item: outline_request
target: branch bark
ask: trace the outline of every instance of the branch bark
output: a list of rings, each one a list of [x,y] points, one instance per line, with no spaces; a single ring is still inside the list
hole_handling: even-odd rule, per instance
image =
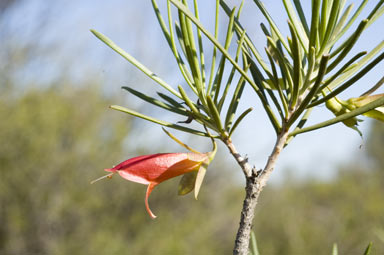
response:
[[[255,210],[258,200],[260,194],[267,182],[276,164],[278,158],[287,140],[288,134],[287,130],[283,129],[279,136],[278,136],[274,147],[264,168],[258,172],[255,167],[252,168],[248,163],[246,158],[241,157],[235,148],[230,139],[224,141],[231,153],[242,169],[246,177],[246,195],[243,203],[243,207],[241,213],[241,218],[235,242],[235,246],[233,252],[234,255],[247,255],[249,251],[249,242],[251,233],[252,223],[254,218]]]

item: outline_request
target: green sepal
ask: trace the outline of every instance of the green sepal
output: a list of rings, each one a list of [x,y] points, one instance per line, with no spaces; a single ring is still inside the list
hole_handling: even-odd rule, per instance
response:
[[[185,174],[184,174],[180,180],[178,187],[178,195],[180,196],[185,195],[189,193],[194,189],[197,175],[198,171],[193,171]]]
[[[350,110],[346,107],[344,102],[335,97],[330,99],[325,103],[325,104],[327,108],[328,109],[333,112],[333,113],[335,116],[339,116],[343,114],[348,113]],[[359,121],[361,121],[355,117],[353,117],[343,121],[342,120],[343,124],[350,128],[351,128],[358,132],[361,137],[362,135],[361,131],[357,128],[358,122]]]
[[[207,168],[209,164],[209,160],[206,160],[208,161],[202,163],[197,173],[195,181],[194,190],[194,196],[197,201],[198,194],[200,190],[202,183],[206,174]]]
[[[216,154],[217,150],[217,145],[214,139],[211,137],[213,145],[213,147],[212,151],[208,152],[207,153],[208,158],[202,163],[200,167],[196,176],[195,184],[194,189],[195,187],[195,191],[194,194],[196,200],[198,196],[198,195],[207,170],[207,168],[210,163],[214,158]]]
[[[372,95],[359,97],[357,98],[350,98],[350,99],[346,101],[347,107],[350,106],[352,110],[353,109],[364,106],[364,105],[384,97],[384,93],[382,94]],[[364,113],[362,114],[365,116],[384,122],[384,105],[371,110]]]

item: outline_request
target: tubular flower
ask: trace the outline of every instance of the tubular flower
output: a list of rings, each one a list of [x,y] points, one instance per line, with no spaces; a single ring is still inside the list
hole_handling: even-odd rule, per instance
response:
[[[326,107],[330,110],[337,116],[346,113],[355,109],[363,106],[380,98],[384,97],[384,94],[378,94],[376,95],[368,95],[362,96],[355,98],[351,98],[346,101],[339,99],[336,97],[329,99],[326,103]],[[381,106],[374,109],[364,113],[362,115],[384,122],[384,106]],[[357,129],[358,121],[362,121],[355,117],[342,121],[345,125],[356,130],[362,136],[361,132]]]
[[[142,184],[147,185],[147,189],[145,199],[145,204],[147,212],[153,218],[157,217],[150,211],[148,200],[150,195],[155,186],[169,179],[182,175],[178,190],[178,195],[184,195],[190,192],[194,189],[196,200],[208,166],[215,156],[217,149],[216,143],[212,137],[213,149],[212,151],[205,153],[201,153],[193,149],[180,141],[170,133],[164,129],[163,129],[166,134],[183,147],[191,151],[188,153],[160,153],[135,157],[122,162],[112,168],[105,169],[106,172],[112,172],[91,182],[91,184],[104,178],[110,178],[117,173],[123,178],[130,181]]]
[[[363,96],[356,98],[351,98],[347,100],[348,106],[351,110],[361,107],[380,98],[384,97],[384,94],[378,94],[374,95],[371,95]],[[374,109],[363,114],[365,116],[384,122],[384,106],[382,106]]]
[[[123,178],[130,181],[147,185],[147,189],[145,199],[146,210],[152,218],[156,218],[156,217],[149,208],[148,199],[155,186],[171,178],[191,172],[198,171],[200,167],[209,157],[206,153],[162,153],[158,154],[146,155],[132,158],[125,161],[110,169],[105,169],[105,171],[119,174]]]
[[[350,109],[346,106],[346,102],[336,97],[329,99],[325,104],[327,108],[334,113],[336,117],[337,116],[341,115],[350,111]],[[359,119],[355,117],[348,119],[343,121],[343,125],[344,123],[346,126],[355,130],[362,136],[362,134],[358,128],[357,129]]]

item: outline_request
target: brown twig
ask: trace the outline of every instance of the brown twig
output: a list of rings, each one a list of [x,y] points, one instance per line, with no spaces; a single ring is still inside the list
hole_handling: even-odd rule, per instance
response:
[[[227,138],[223,140],[230,152],[237,162],[241,168],[246,178],[252,176],[252,168],[248,161],[246,157],[242,157],[238,151],[236,149],[230,138]]]
[[[256,168],[252,168],[245,157],[244,159],[236,150],[230,139],[224,141],[230,151],[242,169],[246,178],[246,194],[243,205],[240,222],[235,242],[235,246],[232,254],[247,255],[248,253],[252,224],[254,217],[255,210],[258,200],[259,195],[266,184],[276,164],[278,156],[280,155],[288,136],[288,132],[283,128],[280,134],[277,138],[276,143],[263,170],[259,172],[256,171]]]

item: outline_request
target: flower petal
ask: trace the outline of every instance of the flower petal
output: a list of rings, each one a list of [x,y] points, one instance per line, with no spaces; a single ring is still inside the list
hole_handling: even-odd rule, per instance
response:
[[[190,172],[198,169],[200,166],[202,162],[190,161],[192,160],[187,159],[176,163],[168,168],[167,171],[166,171],[156,178],[155,181],[159,183],[171,178]]]
[[[384,122],[384,107],[379,107],[367,112],[362,115],[364,115],[368,117],[373,118],[380,121]]]
[[[155,182],[159,183],[168,179],[185,173],[193,170],[203,161],[207,158],[207,154],[193,153],[161,153],[159,154],[146,155],[132,158],[125,161],[110,169],[106,169],[106,171],[115,172],[117,171],[121,176],[127,180],[143,184],[147,184],[150,182]]]
[[[158,183],[150,183],[147,188],[145,199],[145,203],[146,209],[151,218],[153,218],[153,219],[157,217],[157,216],[153,214],[149,207],[149,205],[148,200],[149,196],[154,188],[157,184]]]

